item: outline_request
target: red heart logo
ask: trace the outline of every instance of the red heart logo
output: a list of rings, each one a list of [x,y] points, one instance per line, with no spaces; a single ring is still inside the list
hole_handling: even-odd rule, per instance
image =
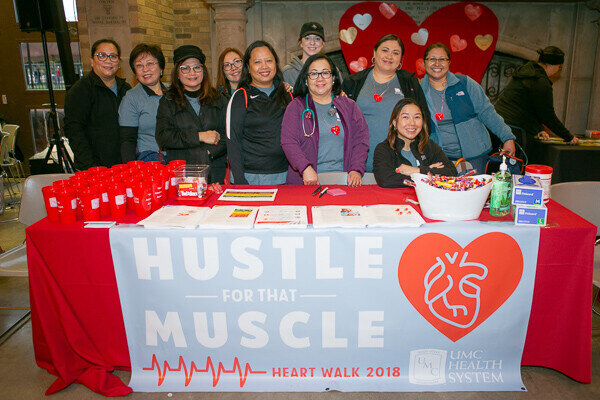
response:
[[[379,10],[384,17],[388,19],[390,19],[394,16],[398,9],[398,7],[394,4],[385,3],[381,3],[379,7]]]
[[[424,75],[425,73],[424,61],[423,58],[420,58],[416,60],[416,71],[417,75]]]
[[[444,117],[444,114],[442,113],[435,113],[435,117],[438,121],[442,121]]]
[[[339,135],[340,131],[340,127],[337,125],[336,125],[331,128],[331,132],[336,135]]]
[[[451,48],[452,52],[458,52],[464,50],[467,46],[467,42],[465,39],[461,39],[459,35],[455,34],[451,36],[450,35],[450,40]]]
[[[360,71],[365,70],[363,69],[367,68],[368,62],[366,58],[364,57],[359,57],[358,59],[349,63],[350,70],[354,73]]]
[[[465,13],[470,20],[474,21],[481,16],[482,12],[481,7],[479,6],[475,6],[472,4],[467,4],[464,9]]]
[[[512,294],[520,282],[523,270],[523,257],[519,246],[513,238],[504,233],[495,232],[482,235],[463,248],[449,237],[438,233],[430,233],[419,236],[408,245],[401,257],[398,269],[398,278],[401,289],[414,308],[437,330],[454,342],[462,338],[476,328],[497,310]]]
[[[373,96],[375,101],[378,102],[380,102],[382,99],[382,95],[378,94],[374,94],[374,96]]]
[[[393,33],[402,38],[405,46],[405,53],[403,57],[403,64],[409,72],[415,72],[420,79],[425,73],[425,69],[420,70],[416,61],[423,57],[425,48],[432,43],[441,42],[452,48],[450,37],[458,34],[458,43],[454,47],[450,68],[452,72],[461,71],[479,83],[494,53],[498,36],[498,20],[492,11],[486,6],[476,3],[454,3],[441,8],[430,15],[418,26],[408,14],[397,7],[393,15],[383,10],[393,9],[391,4],[380,2],[364,2],[355,4],[348,8],[339,20],[340,46],[352,73],[362,70],[370,66],[375,44],[379,38],[388,33]],[[468,47],[466,43],[475,43],[475,37],[479,35],[484,38],[491,34],[492,42],[487,48],[474,45]],[[363,18],[367,14],[373,18],[363,31],[355,25],[353,18],[358,15]],[[362,56],[365,61],[364,67],[356,63]],[[416,41],[412,40],[414,32]],[[428,33],[425,37],[424,32]]]

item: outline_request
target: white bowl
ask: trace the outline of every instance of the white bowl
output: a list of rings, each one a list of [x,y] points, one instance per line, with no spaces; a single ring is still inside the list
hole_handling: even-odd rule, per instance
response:
[[[487,175],[483,174],[474,176],[482,179],[490,179],[489,183],[481,187],[464,191],[453,191],[445,190],[431,186],[424,181],[428,176],[418,173],[410,175],[416,186],[416,192],[420,207],[424,216],[430,219],[446,221],[451,221],[470,220],[478,218],[483,208],[491,190],[492,184],[491,175]]]

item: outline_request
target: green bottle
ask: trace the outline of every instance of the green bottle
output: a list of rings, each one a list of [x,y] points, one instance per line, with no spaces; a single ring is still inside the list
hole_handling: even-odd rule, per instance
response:
[[[508,215],[510,210],[512,191],[512,179],[510,173],[507,171],[506,158],[507,157],[503,156],[503,161],[500,167],[500,171],[493,175],[493,183],[491,191],[490,208],[490,215],[498,217]]]

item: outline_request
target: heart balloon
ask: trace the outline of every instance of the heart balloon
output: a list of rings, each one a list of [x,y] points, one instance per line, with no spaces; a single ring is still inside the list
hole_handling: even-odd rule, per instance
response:
[[[513,238],[504,233],[492,232],[480,236],[463,248],[452,239],[442,234],[430,233],[419,236],[408,245],[401,256],[398,269],[398,279],[402,291],[413,307],[437,330],[454,342],[460,339],[478,327],[500,308],[516,289],[521,279],[523,271],[523,257],[520,247]]]
[[[390,33],[398,35],[403,41],[405,48],[402,64],[408,72],[415,72],[420,79],[426,71],[419,68],[417,60],[423,58],[425,48],[433,43],[440,42],[452,49],[450,69],[453,72],[459,71],[480,82],[494,52],[498,36],[498,20],[492,11],[484,5],[471,2],[463,2],[448,5],[437,10],[424,20],[420,26],[405,12],[393,4],[381,2],[364,2],[355,4],[348,8],[339,21],[340,46],[351,73],[370,67],[375,43],[384,35]],[[364,58],[365,64],[356,62]]]

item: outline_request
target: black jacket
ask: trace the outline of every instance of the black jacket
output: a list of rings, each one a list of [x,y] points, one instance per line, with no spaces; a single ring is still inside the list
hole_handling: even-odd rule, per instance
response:
[[[167,92],[160,100],[157,113],[156,134],[156,141],[160,148],[167,151],[167,160],[185,160],[190,164],[207,164],[211,166],[211,170],[219,170],[224,168],[226,164],[225,122],[226,99],[220,95],[217,100],[209,104],[202,104],[198,116],[186,98],[186,106],[182,107],[174,101],[172,92]],[[198,132],[215,130],[222,136],[217,145],[208,144],[200,141]],[[217,177],[212,172],[210,181],[221,181],[221,177]]]
[[[74,153],[74,167],[79,170],[84,170],[94,166],[110,166],[121,163],[118,108],[121,101],[126,92],[132,87],[122,78],[116,78],[117,86],[117,96],[103,82],[98,75],[92,71],[74,84],[66,94],[65,103],[65,134],[69,140],[69,144]]]
[[[538,63],[531,61],[518,68],[514,74],[495,104],[495,109],[507,124],[517,126],[525,130],[528,135],[534,136],[544,129],[542,124],[546,125],[549,129],[567,141],[571,141],[574,137],[557,117],[554,110],[552,84],[545,71]]]
[[[232,96],[228,105],[227,118],[228,139],[227,146],[229,165],[236,184],[248,184],[243,173],[267,174],[282,173],[288,170],[288,162],[281,146],[281,126],[285,109],[278,104],[276,99],[277,89],[268,96],[260,90],[252,86],[244,87],[247,95],[247,108],[243,90],[236,91]]]
[[[428,126],[433,126],[430,113],[425,96],[418,80],[413,74],[403,70],[397,70],[396,73],[402,92],[407,98],[411,98],[417,101],[424,114],[425,121],[428,121]],[[343,81],[342,86],[343,90],[350,99],[356,101],[369,73],[374,68],[372,67],[367,69],[353,74],[348,78]]]
[[[410,165],[410,162],[401,155],[401,151],[404,146],[404,142],[401,138],[396,138],[395,145],[395,150],[390,148],[387,139],[378,144],[374,152],[374,164],[373,168],[374,176],[378,185],[385,188],[390,188],[407,187],[403,182],[406,179],[411,180],[409,176],[394,172],[401,164]],[[419,135],[410,145],[411,151],[420,164],[420,172],[423,174],[432,173],[447,176],[457,176],[457,171],[452,162],[446,156],[440,146],[431,140],[428,140],[423,154],[419,154],[418,149],[418,145]],[[430,165],[439,162],[443,162],[443,168],[429,168]]]

